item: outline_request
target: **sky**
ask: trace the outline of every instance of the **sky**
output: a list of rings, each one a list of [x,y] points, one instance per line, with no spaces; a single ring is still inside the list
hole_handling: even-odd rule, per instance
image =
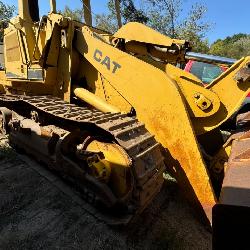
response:
[[[211,43],[220,38],[222,39],[228,36],[230,36],[236,33],[246,33],[250,34],[250,25],[249,21],[250,9],[250,0],[236,0],[238,1],[230,0],[184,0],[183,11],[182,15],[185,15],[194,2],[202,2],[207,6],[208,10],[206,14],[206,19],[213,24],[211,31],[206,34],[208,38],[210,43]],[[107,0],[91,0],[92,4],[92,12],[96,14],[107,13]],[[57,0],[57,9],[64,9],[64,6],[67,5],[72,9],[81,7],[81,3],[80,0]],[[40,12],[43,14],[47,13],[49,9],[49,0],[39,0],[40,8]],[[12,5],[17,5],[18,0],[1,0],[5,3]]]

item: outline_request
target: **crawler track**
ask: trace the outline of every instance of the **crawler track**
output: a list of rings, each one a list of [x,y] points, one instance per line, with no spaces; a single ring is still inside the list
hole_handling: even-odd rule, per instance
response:
[[[86,209],[87,203],[80,204],[83,200],[75,201],[74,193],[61,191],[64,183],[60,178],[48,171],[28,157],[17,154],[13,149],[9,148],[7,143],[0,139],[0,195],[1,199],[0,208],[0,249],[30,250],[37,249],[45,250],[64,249],[73,249],[77,250],[90,249],[103,249],[108,250],[113,249],[130,250],[161,249],[170,249],[207,250],[211,249],[211,235],[198,220],[194,218],[193,210],[183,198],[175,183],[169,183],[156,198],[153,202],[129,229],[120,230],[109,226],[97,219]]]
[[[51,118],[58,123],[69,123],[77,128],[100,129],[107,135],[112,137],[127,153],[131,160],[132,169],[136,182],[134,194],[136,194],[134,202],[138,207],[138,212],[142,211],[155,196],[159,191],[163,182],[162,174],[164,170],[164,164],[161,152],[161,147],[150,133],[146,130],[145,126],[136,119],[120,113],[113,114],[111,113],[105,113],[85,107],[81,107],[67,103],[58,98],[50,96],[10,96],[0,95],[0,105],[7,107],[15,111],[23,107],[24,111],[31,110],[36,110]]]

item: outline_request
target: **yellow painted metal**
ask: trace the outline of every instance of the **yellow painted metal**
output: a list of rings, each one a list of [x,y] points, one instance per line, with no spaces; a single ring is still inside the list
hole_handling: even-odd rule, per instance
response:
[[[130,113],[133,107],[132,106],[126,99],[126,97],[122,96],[104,77],[103,75],[99,74],[100,78],[99,76],[98,81],[96,81],[96,88],[99,88],[99,93],[95,92],[96,97],[97,96],[101,95],[99,96],[103,99],[109,104],[116,107],[119,107],[120,112],[125,113]]]
[[[59,23],[61,26],[60,28],[64,30],[64,34],[62,38],[62,34],[60,32],[59,43],[60,43],[62,39],[64,44],[61,47],[57,44],[51,45],[60,47],[59,52],[57,67],[55,67],[56,71],[56,78],[48,77],[50,80],[54,81],[54,95],[58,96],[68,102],[72,101],[71,100],[71,76],[73,68],[76,67],[77,69],[77,64],[73,66],[73,56],[72,43],[74,32],[75,26],[75,22],[69,21],[58,14],[51,13],[49,17],[53,24],[57,26]],[[51,35],[53,32],[53,25],[51,28]]]
[[[53,91],[54,86],[50,84],[51,85],[46,85],[42,82],[36,81],[38,82],[32,82],[32,84],[28,85],[26,80],[20,81],[22,80],[11,80],[3,79],[0,74],[0,93],[12,94],[29,95],[34,95],[35,92],[38,95],[51,95],[51,94]]]
[[[120,198],[124,196],[130,190],[131,186],[129,175],[131,163],[131,161],[125,151],[121,147],[114,143],[106,143],[94,140],[87,146],[86,150],[94,152],[102,152],[104,155],[105,159],[104,159],[94,165],[101,171],[99,173],[103,171],[104,167],[107,174],[108,180],[112,189],[116,195],[116,196]]]
[[[250,84],[250,80],[248,79],[239,83],[235,78],[238,72],[245,68],[247,69],[250,62],[250,57],[246,57],[238,61],[209,85],[202,89],[202,82],[191,75],[191,74],[169,64],[166,65],[165,71],[169,77],[175,81],[184,95],[189,108],[189,112],[195,132],[198,135],[203,134],[216,128],[232,116],[238,109],[249,92]],[[195,96],[197,94],[202,95],[202,100],[208,99],[212,104],[212,109],[210,108],[203,110],[198,107]]]
[[[34,29],[34,24],[31,19],[29,11],[28,0],[18,0],[19,18],[20,19],[16,19],[17,23],[13,22],[18,26],[21,26],[21,30],[24,32],[25,36],[22,37],[24,45],[26,48],[26,53],[28,57],[28,59],[27,57],[29,63],[40,57],[40,55],[38,51],[36,51],[35,58],[33,56],[34,46],[35,48],[36,39]]]
[[[26,21],[32,22],[30,15],[29,10],[28,0],[18,0],[18,13],[20,18]]]
[[[104,160],[96,162],[90,163],[89,162],[89,166],[93,171],[93,176],[98,179],[102,181],[108,182],[110,175],[111,169],[108,163],[107,164]]]
[[[39,44],[39,49],[35,57],[40,56],[39,51],[44,57],[44,65],[40,62],[45,72],[45,82],[13,81],[4,81],[0,88],[8,93],[12,89],[18,93],[26,93],[26,89],[33,94],[41,94],[45,90],[70,102],[72,90],[81,98],[102,111],[115,112],[133,107],[139,120],[144,123],[149,131],[165,149],[166,162],[177,178],[179,183],[192,199],[202,205],[209,219],[212,206],[217,203],[208,173],[196,136],[216,128],[232,114],[240,105],[247,93],[250,85],[249,79],[237,81],[235,77],[239,70],[249,67],[250,58],[244,58],[238,62],[206,88],[202,88],[202,83],[196,77],[173,66],[153,59],[153,57],[166,61],[171,57],[165,49],[173,46],[184,51],[186,41],[171,39],[141,24],[135,23],[130,23],[122,27],[114,36],[98,33],[93,34],[94,29],[72,21],[52,12],[49,14],[46,26],[46,32]],[[130,162],[123,150],[116,145],[97,142],[93,142],[88,149],[104,152],[105,160],[94,165],[99,177],[104,175],[103,169],[111,169],[110,178],[119,197],[126,194],[129,183],[126,177]],[[20,16],[14,20],[14,26],[6,29],[6,36],[15,34],[17,42],[21,37],[20,29],[25,35],[20,51],[18,60],[8,63],[6,69],[12,72],[22,72],[17,63],[31,67],[36,62],[32,56],[35,41],[34,24],[30,22],[29,13],[27,13],[27,0],[20,1]],[[83,84],[81,88],[74,88],[71,83],[72,79],[77,80],[77,84]],[[121,40],[125,43],[124,51],[118,48]],[[27,52],[27,62],[22,61],[24,52]],[[46,55],[45,44],[50,51]],[[14,56],[6,53],[6,58]],[[91,24],[89,19],[86,23]],[[89,4],[89,0],[84,2]]]
[[[88,161],[88,167],[89,167],[91,171],[90,170],[91,175],[98,179],[100,181],[102,181],[108,183],[111,173],[111,163],[105,159],[97,159],[94,161]],[[101,143],[97,141],[93,141],[88,145],[87,150],[93,152],[102,152],[97,150],[101,150],[101,149],[106,151],[109,146],[105,145],[106,146],[104,150],[103,145],[103,143]]]
[[[164,46],[169,47],[173,45],[174,44],[180,45],[180,46],[185,44],[187,42],[184,40],[172,39],[164,35],[163,35],[156,31],[140,23],[134,22],[130,22],[120,28],[114,35],[114,37],[119,38],[121,38],[132,41],[136,41],[151,44]]]
[[[187,109],[184,101],[184,97],[175,81],[162,71],[130,55],[110,46],[98,39],[95,39],[91,31],[85,26],[82,31],[78,33],[75,46],[78,50],[110,83],[116,90],[130,102],[135,109],[139,120],[145,123],[146,127],[167,150],[171,153],[166,155],[166,160],[171,168],[173,168],[183,188],[191,195],[196,195],[190,199],[199,201],[207,212],[207,216],[210,217],[211,208],[216,201],[206,167],[201,154]],[[111,63],[115,62],[119,63],[120,67],[114,74],[112,69],[101,63],[108,55]],[[96,60],[95,55],[97,49],[102,52],[101,57]]]
[[[5,58],[5,66],[8,78],[15,78],[28,79],[28,69],[32,69],[31,65],[34,64],[33,67],[35,69],[39,68],[41,69],[37,63],[37,58],[40,58],[41,55],[38,49],[34,52],[36,42],[36,38],[35,33],[36,28],[31,18],[29,11],[28,4],[28,0],[18,0],[19,16],[12,18],[9,26],[4,32],[4,40],[6,57]]]
[[[78,65],[79,66],[74,74],[74,82],[80,82],[78,83],[81,87],[81,79],[84,78],[86,82],[87,88],[91,93],[95,94],[95,96],[100,98],[108,104],[115,107],[119,107],[119,110],[125,113],[129,113],[131,111],[132,107],[123,96],[120,95],[110,84],[103,75],[96,71],[96,70],[86,59],[83,58],[79,59],[74,59],[73,61],[74,65]],[[72,69],[76,69],[75,67]],[[75,53],[72,54],[76,54],[76,51]]]
[[[146,44],[142,42],[132,41],[126,41],[125,44],[125,51],[129,53],[133,53],[136,56],[146,56],[150,57],[155,58],[164,62],[164,68],[166,65],[166,63],[170,63],[176,65],[176,64],[181,62],[185,62],[185,60],[186,46],[181,46],[176,48],[167,47],[170,49],[163,49],[158,47],[158,48],[154,45],[150,44]],[[175,50],[174,54],[173,50]]]
[[[121,111],[116,107],[113,106],[109,104],[99,97],[95,95],[87,90],[86,89],[74,86],[73,93],[74,91],[75,96],[88,103],[97,109],[103,112],[106,112],[117,113]]]
[[[205,117],[209,117],[209,119],[218,111],[221,104],[219,97],[215,93],[204,88],[201,81],[199,79],[195,78],[189,73],[182,70],[170,64],[167,64],[165,70],[166,74],[174,80],[179,87],[185,98],[190,117],[192,118],[194,117],[198,118]]]
[[[214,178],[221,181],[220,178],[223,176],[227,169],[227,163],[229,159],[230,153],[231,155],[232,141],[229,142],[231,143],[225,143],[212,159],[209,166],[210,172],[213,177]]]
[[[249,92],[250,84],[250,79],[242,82],[238,82],[235,77],[238,72],[244,68],[249,68],[250,62],[250,57],[246,57],[241,59],[232,66],[225,72],[216,79],[209,85],[205,88],[208,90],[216,94],[220,100],[221,104],[219,109],[214,116],[201,119],[193,119],[193,123],[195,130],[197,134],[201,134],[212,130],[217,127],[225,121],[235,113],[238,109]]]
[[[27,72],[26,68],[27,68],[24,64],[23,58],[24,54],[22,49],[19,45],[20,32],[11,27],[5,30],[4,43],[5,59],[5,63],[6,73],[11,72],[12,75],[15,75],[19,77],[26,78],[27,78]]]

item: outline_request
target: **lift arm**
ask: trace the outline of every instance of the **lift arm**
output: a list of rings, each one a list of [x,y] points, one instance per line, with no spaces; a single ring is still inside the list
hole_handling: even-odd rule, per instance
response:
[[[175,81],[172,80],[167,74],[144,62],[107,44],[101,40],[95,38],[92,31],[86,27],[83,27],[82,31],[78,31],[76,41],[74,46],[84,58],[86,58],[95,69],[106,78],[113,87],[115,89],[130,102],[135,109],[138,119],[145,123],[147,128],[165,148],[169,150],[170,154],[166,153],[166,161],[168,165],[174,167],[180,180],[180,185],[183,185],[183,190],[187,191],[193,201],[199,201],[210,219],[211,209],[216,201],[207,171],[200,152],[186,106],[184,102],[184,97]]]
[[[167,164],[173,168],[180,181],[180,185],[191,195],[193,190],[195,194],[193,201],[199,201],[207,215],[211,219],[211,208],[216,202],[216,200],[210,180],[201,152],[196,139],[196,132],[203,131],[208,128],[213,129],[225,120],[225,116],[221,116],[219,111],[221,106],[231,108],[227,113],[232,113],[237,107],[235,100],[222,98],[222,88],[217,87],[218,91],[218,95],[215,91],[217,86],[222,85],[226,88],[226,80],[220,85],[220,81],[213,83],[213,87],[206,89],[200,86],[199,82],[195,81],[191,74],[186,73],[170,65],[166,69],[166,73],[142,61],[137,58],[107,44],[100,39],[97,39],[91,30],[87,27],[83,27],[77,34],[77,38],[74,46],[82,56],[87,59],[92,66],[105,78],[114,89],[127,99],[135,109],[139,120],[145,123],[147,128],[170,153],[165,155]],[[230,83],[235,85],[234,90],[238,89],[236,100],[241,100],[246,94],[246,92],[250,86],[250,81],[245,81],[239,85],[236,79]],[[249,57],[241,61],[232,68],[232,71],[225,73],[224,77],[233,72],[229,77],[234,80],[234,73],[237,73],[249,61]],[[198,93],[207,103],[206,109],[201,108],[200,104],[195,97]],[[212,118],[219,119],[215,125],[209,127],[210,121]],[[198,120],[203,121],[203,127],[197,127]],[[173,68],[177,69],[173,72],[169,73]]]

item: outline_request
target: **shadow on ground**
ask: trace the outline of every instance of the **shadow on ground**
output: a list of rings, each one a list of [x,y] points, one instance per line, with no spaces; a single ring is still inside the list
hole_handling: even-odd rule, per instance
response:
[[[176,184],[173,181],[165,185],[162,191],[152,204],[131,226],[124,228],[112,228],[97,220],[76,203],[69,197],[60,191],[21,160],[18,155],[1,140],[0,143],[0,249],[23,249],[71,249],[89,249],[171,249],[175,250],[184,249],[193,249],[197,250],[202,249],[211,249],[211,235],[199,221],[194,216],[194,212],[182,196]]]

